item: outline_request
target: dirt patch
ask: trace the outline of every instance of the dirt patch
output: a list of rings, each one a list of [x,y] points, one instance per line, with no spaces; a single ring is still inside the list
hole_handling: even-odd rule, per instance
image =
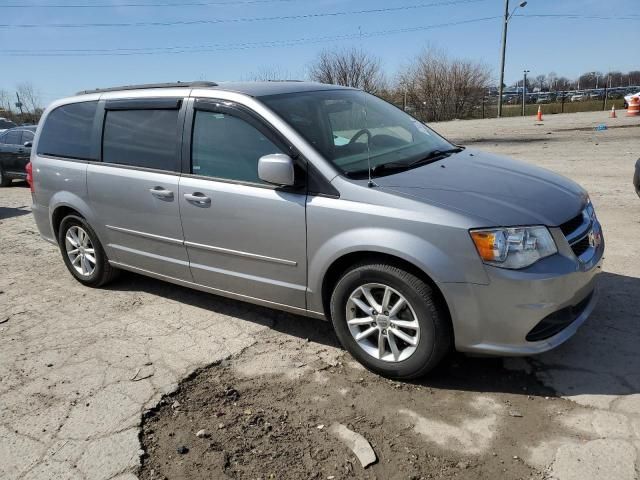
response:
[[[554,398],[528,375],[506,371],[498,360],[452,357],[428,379],[415,383],[404,383],[387,380],[365,371],[346,354],[318,356],[317,345],[300,339],[287,339],[280,344],[282,357],[289,357],[287,350],[298,350],[298,356],[284,369],[276,364],[275,373],[252,375],[255,359],[263,357],[266,365],[272,361],[263,354],[274,349],[273,341],[266,349],[263,343],[250,348],[237,358],[203,370],[181,384],[177,392],[164,398],[157,409],[146,414],[141,437],[145,453],[140,474],[141,479],[285,479],[355,479],[486,478],[539,478],[543,475],[524,463],[527,452],[523,447],[537,444],[541,435],[540,422],[553,426],[551,411],[569,407],[562,401]],[[379,460],[364,470],[355,455],[329,431],[333,423],[343,424],[369,441]],[[305,344],[313,352],[305,359]]]

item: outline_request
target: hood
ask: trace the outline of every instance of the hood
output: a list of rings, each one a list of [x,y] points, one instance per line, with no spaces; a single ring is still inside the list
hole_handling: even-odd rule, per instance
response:
[[[468,148],[442,160],[403,172],[375,179],[375,183],[382,189],[431,204],[440,206],[483,219],[487,226],[539,225],[557,226],[576,216],[583,209],[587,196],[586,191],[573,181],[547,170],[504,157]]]

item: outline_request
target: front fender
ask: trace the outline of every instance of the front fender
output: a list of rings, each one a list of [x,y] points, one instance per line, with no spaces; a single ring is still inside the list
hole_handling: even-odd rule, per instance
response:
[[[309,310],[322,311],[322,286],[324,278],[331,265],[345,255],[358,252],[381,253],[397,257],[412,264],[424,272],[436,283],[455,282],[488,283],[485,270],[481,266],[469,265],[464,257],[452,254],[456,247],[452,242],[450,251],[445,251],[440,247],[415,234],[380,227],[361,227],[342,232],[328,239],[313,252],[309,252],[308,275]]]

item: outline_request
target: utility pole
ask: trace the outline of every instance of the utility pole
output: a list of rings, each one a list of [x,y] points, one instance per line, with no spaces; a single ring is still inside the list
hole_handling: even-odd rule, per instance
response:
[[[500,118],[502,115],[502,106],[503,90],[504,78],[505,60],[506,52],[507,32],[509,17],[509,0],[505,0],[505,8],[503,29],[502,36],[501,59],[500,77],[499,84],[499,92],[497,117]]]
[[[506,50],[507,36],[508,22],[518,8],[523,8],[527,5],[527,1],[522,1],[514,8],[513,12],[509,13],[509,0],[505,0],[505,8],[503,30],[502,35],[501,58],[499,89],[498,108],[497,117],[500,118],[502,114],[502,102],[504,78],[505,62]]]
[[[607,101],[608,89],[611,89],[611,75],[609,75],[607,80],[606,78],[605,81],[604,93],[603,104],[603,111],[605,111],[607,106]]]
[[[16,94],[17,100],[16,107],[19,108],[21,116],[22,118],[23,114],[22,103],[20,99],[19,94],[17,91]]]
[[[525,116],[526,97],[526,93],[527,87],[526,89],[527,81],[527,73],[529,73],[529,71],[524,69],[523,73],[524,73],[523,79],[522,106],[522,116]]]

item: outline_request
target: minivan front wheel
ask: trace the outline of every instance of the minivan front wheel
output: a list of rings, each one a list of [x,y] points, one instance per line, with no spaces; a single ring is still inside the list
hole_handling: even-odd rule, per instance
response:
[[[447,315],[428,284],[413,274],[395,266],[386,264],[362,264],[346,272],[336,285],[331,298],[331,317],[337,335],[343,346],[361,363],[373,372],[392,378],[407,379],[422,376],[435,367],[450,348],[451,342],[450,326]]]
[[[61,220],[58,236],[58,242],[65,265],[72,275],[79,281],[85,285],[95,287],[103,286],[114,277],[117,270],[110,265],[104,250],[95,233],[84,218],[74,215],[70,215]]]

